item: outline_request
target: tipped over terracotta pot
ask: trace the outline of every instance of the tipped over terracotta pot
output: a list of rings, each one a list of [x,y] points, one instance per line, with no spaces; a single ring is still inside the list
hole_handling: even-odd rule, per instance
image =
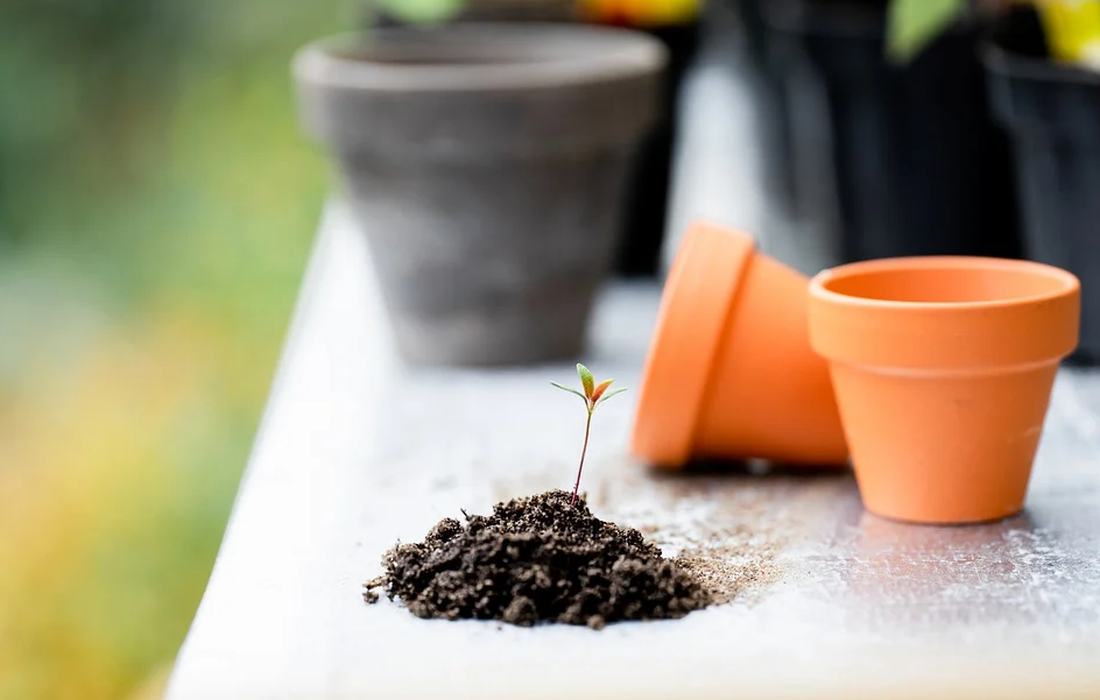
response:
[[[758,252],[751,236],[707,224],[694,224],[685,236],[666,281],[657,326],[644,371],[632,440],[633,453],[655,466],[680,467],[693,458],[764,459],[787,464],[845,465],[848,453],[825,362],[811,351],[807,330],[807,277]]]
[[[878,260],[847,265],[820,273],[810,283],[810,335],[813,346],[828,361],[859,488],[866,508],[874,514],[904,521],[945,524],[990,521],[1013,515],[1022,509],[1059,361],[1074,350],[1078,339],[1080,286],[1076,277],[1061,269],[1032,262],[977,257],[917,257]]]

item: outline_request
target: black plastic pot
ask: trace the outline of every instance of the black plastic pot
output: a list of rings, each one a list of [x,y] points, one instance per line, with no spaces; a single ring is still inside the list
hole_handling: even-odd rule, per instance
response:
[[[1100,74],[1051,61],[1039,18],[1032,8],[1021,8],[1007,15],[993,31],[983,53],[989,76],[993,110],[1010,131],[1017,163],[1018,194],[1023,216],[1027,254],[1034,259],[1070,270],[1082,280],[1082,318],[1079,350],[1072,360],[1092,364],[1100,363]]]
[[[677,106],[685,74],[698,48],[700,28],[697,22],[651,29],[646,32],[664,44],[670,58],[667,66],[659,122],[640,147],[630,177],[624,222],[615,268],[622,277],[653,277],[658,271],[667,221],[674,142],[678,125]]]
[[[943,34],[908,65],[892,65],[885,56],[885,2],[827,2],[823,0],[776,0],[772,22],[777,29],[797,37],[826,94],[835,187],[840,220],[841,257],[847,261],[909,255],[956,254],[1020,257],[1022,253],[1017,224],[1011,158],[1007,140],[989,115],[984,72],[976,52],[981,27],[972,22]]]
[[[769,191],[775,198],[777,204],[792,213],[796,212],[798,204],[792,138],[791,112],[786,67],[792,44],[787,37],[772,31],[767,22],[766,15],[770,0],[726,0],[720,5],[727,9],[736,29],[740,63],[746,69],[754,95],[757,125],[759,130],[763,170],[762,175]]]
[[[769,9],[763,6],[767,0],[743,0],[746,31],[756,33],[756,48],[751,60],[755,68],[756,88],[760,104],[760,121],[765,149],[764,173],[779,203],[794,215],[805,213],[798,186],[797,163],[791,93],[799,85],[793,79],[800,56],[798,43],[787,33],[775,31],[768,22]]]
[[[727,5],[733,10],[741,26],[747,57],[755,69],[762,66],[766,58],[766,33],[767,29],[763,14],[763,5],[768,0],[726,0]]]

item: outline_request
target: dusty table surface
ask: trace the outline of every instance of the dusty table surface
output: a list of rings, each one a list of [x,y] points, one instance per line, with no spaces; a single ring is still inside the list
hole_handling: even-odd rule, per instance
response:
[[[585,486],[596,515],[641,528],[670,554],[687,553],[731,575],[750,574],[734,601],[675,621],[610,625],[601,632],[555,625],[526,629],[486,622],[422,621],[388,600],[369,607],[361,600],[361,583],[380,571],[379,555],[397,540],[418,541],[440,517],[487,511],[496,500],[571,484],[584,418],[574,399],[548,386],[551,379],[570,380],[571,365],[499,371],[408,371],[395,362],[370,276],[365,243],[336,207],[323,226],[275,386],[212,578],[169,685],[169,700],[403,698],[613,698],[1100,697],[1100,375],[1066,371],[1059,377],[1024,515],[993,525],[932,529],[891,523],[863,513],[853,479],[847,473],[771,473],[725,465],[716,473],[658,475],[625,456],[635,391],[609,402],[596,417]],[[601,300],[591,354],[583,359],[599,374],[635,388],[658,302],[658,286],[612,286]]]

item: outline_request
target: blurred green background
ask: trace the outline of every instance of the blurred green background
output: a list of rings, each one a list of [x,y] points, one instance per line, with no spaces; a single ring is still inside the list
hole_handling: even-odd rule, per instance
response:
[[[356,4],[333,0],[0,0],[0,700],[93,700],[155,696],[200,600],[260,414],[328,184],[324,161],[297,129],[288,64],[294,48],[319,34],[350,28],[357,20]]]

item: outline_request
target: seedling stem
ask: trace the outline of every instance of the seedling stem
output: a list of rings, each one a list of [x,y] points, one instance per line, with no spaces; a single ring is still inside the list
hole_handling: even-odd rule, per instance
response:
[[[571,505],[575,505],[579,492],[579,487],[588,446],[592,419],[596,407],[613,396],[626,390],[622,387],[612,391],[607,391],[614,380],[605,380],[597,385],[591,372],[582,364],[577,363],[577,371],[582,383],[583,392],[562,385],[555,382],[551,382],[553,386],[576,395],[584,401],[587,415],[586,419],[584,439],[575,483],[572,495]]]

